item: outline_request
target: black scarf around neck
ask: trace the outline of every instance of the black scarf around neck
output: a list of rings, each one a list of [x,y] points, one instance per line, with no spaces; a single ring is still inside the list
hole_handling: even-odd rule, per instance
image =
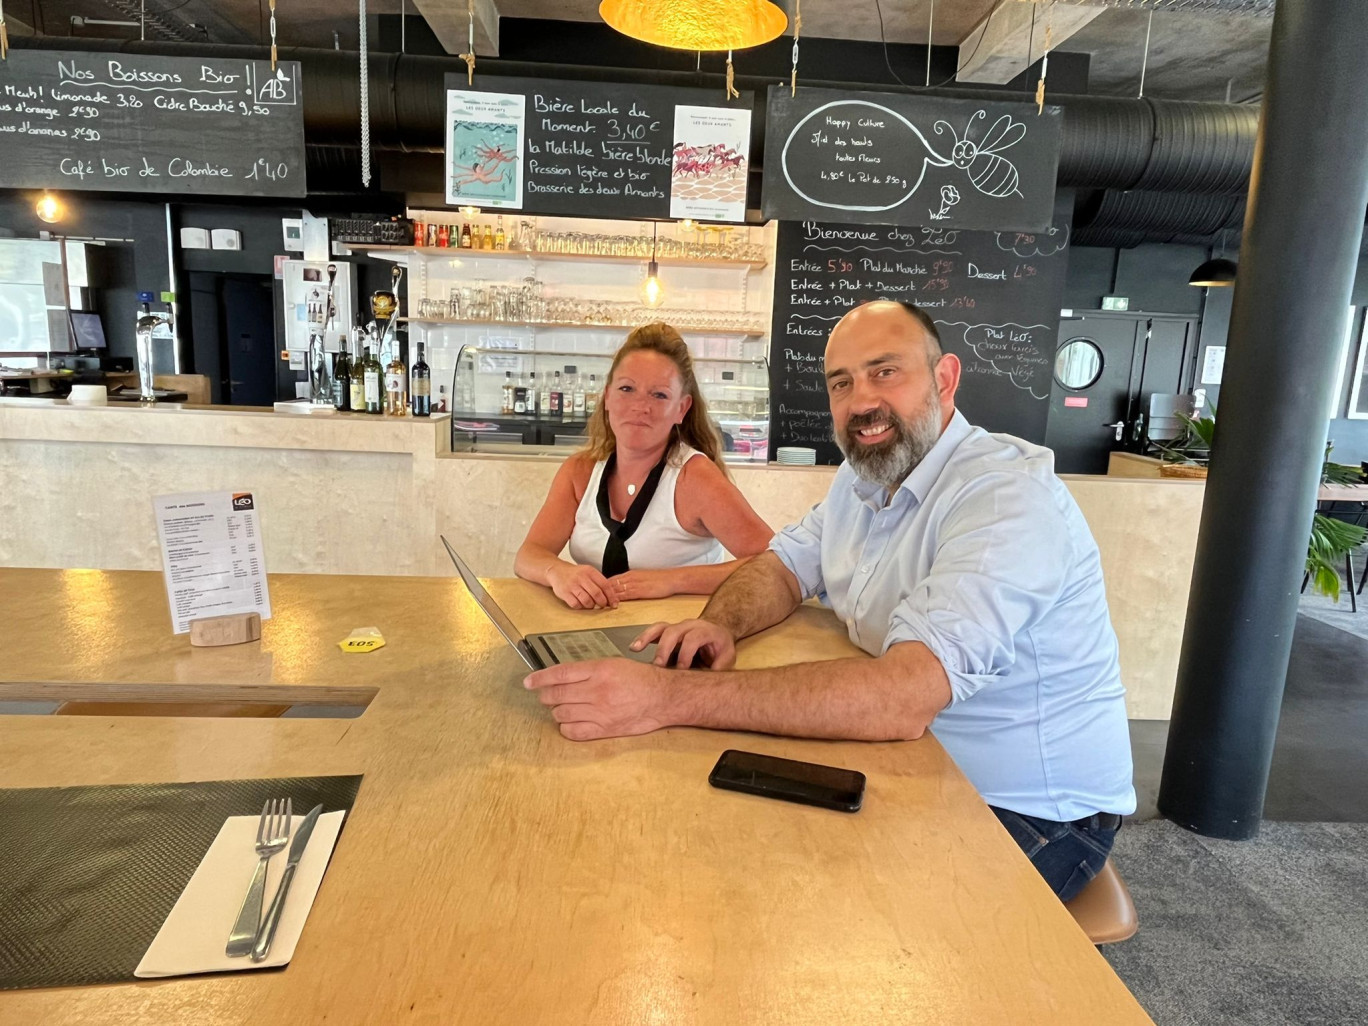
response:
[[[602,573],[609,578],[630,570],[625,543],[635,532],[640,524],[656,490],[664,470],[672,447],[667,447],[666,452],[650,472],[632,502],[623,521],[619,522],[612,518],[609,494],[609,480],[616,468],[616,452],[608,457],[601,477],[596,499],[597,509],[602,523],[609,535],[602,558]]]

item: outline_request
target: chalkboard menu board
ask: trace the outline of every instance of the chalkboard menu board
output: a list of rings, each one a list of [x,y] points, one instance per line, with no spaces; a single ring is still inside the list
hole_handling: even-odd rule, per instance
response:
[[[817,448],[819,463],[838,464],[842,457],[832,438],[822,355],[831,329],[847,310],[876,298],[910,301],[928,310],[938,326],[944,350],[957,355],[964,365],[956,405],[974,425],[1043,443],[1052,378],[1052,367],[1067,258],[1070,206],[1063,203],[1049,229],[1039,233],[993,232],[781,221],[778,232],[771,351],[771,452],[780,445]]]
[[[772,86],[768,94],[762,211],[765,217],[791,220],[837,218],[844,222],[979,229],[1035,231],[1049,228],[1053,209],[1062,116],[1061,108],[1047,105],[1040,115],[1031,104],[981,102],[912,95],[800,89],[794,98],[787,87]]]
[[[96,190],[177,194],[303,197],[306,193],[300,65],[282,61],[273,73],[268,61],[13,49],[0,65],[0,187]]]
[[[719,105],[717,91],[622,83],[486,77],[469,86],[464,75],[446,75],[446,202],[553,215],[622,218],[699,218],[724,221],[744,221],[752,95],[744,93],[728,106]]]

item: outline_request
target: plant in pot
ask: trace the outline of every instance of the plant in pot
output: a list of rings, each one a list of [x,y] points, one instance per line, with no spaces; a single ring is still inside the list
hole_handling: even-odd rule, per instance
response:
[[[1368,540],[1368,529],[1316,512],[1313,516],[1305,566],[1307,579],[1316,592],[1338,602],[1341,588],[1339,569],[1345,562],[1346,556]],[[1195,418],[1179,414],[1185,428],[1178,437],[1167,443],[1153,443],[1164,461],[1160,475],[1205,478],[1214,436],[1214,407],[1211,416]],[[1361,484],[1366,480],[1362,469],[1332,461],[1333,442],[1326,447],[1321,474],[1321,484]]]

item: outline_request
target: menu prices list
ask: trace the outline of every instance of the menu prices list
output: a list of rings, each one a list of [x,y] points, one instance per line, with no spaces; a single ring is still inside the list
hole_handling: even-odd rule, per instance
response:
[[[942,228],[824,224],[816,222],[781,222],[778,237],[774,315],[771,339],[771,385],[775,399],[773,444],[816,447],[819,462],[838,463],[842,457],[833,439],[822,357],[830,331],[847,311],[876,298],[910,302],[927,311],[936,322],[945,351],[958,355],[963,367],[957,405],[971,421],[993,431],[1005,431],[1037,442],[1043,440],[1069,230],[1066,218],[1040,233],[974,232]]]
[[[745,93],[729,107],[710,105],[716,94],[702,90],[620,83],[494,78],[486,87],[467,85],[464,76],[447,75],[446,202],[577,216],[627,218],[703,217],[712,220],[744,220],[749,153],[751,95]]]
[[[302,196],[306,194],[304,137],[299,63],[281,61],[273,71],[268,61],[14,49],[0,65],[0,138],[14,145],[0,145],[0,187],[233,195]]]
[[[252,492],[221,492],[169,494],[154,499],[169,604],[176,635],[188,632],[192,620],[255,611],[263,620],[271,618],[271,609],[258,516]]]

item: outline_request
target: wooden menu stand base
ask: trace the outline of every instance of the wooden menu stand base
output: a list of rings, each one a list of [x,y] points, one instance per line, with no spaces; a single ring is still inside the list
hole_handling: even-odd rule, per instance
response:
[[[228,615],[194,620],[190,622],[190,644],[197,647],[213,647],[240,644],[259,640],[261,636],[261,615],[254,612]]]

